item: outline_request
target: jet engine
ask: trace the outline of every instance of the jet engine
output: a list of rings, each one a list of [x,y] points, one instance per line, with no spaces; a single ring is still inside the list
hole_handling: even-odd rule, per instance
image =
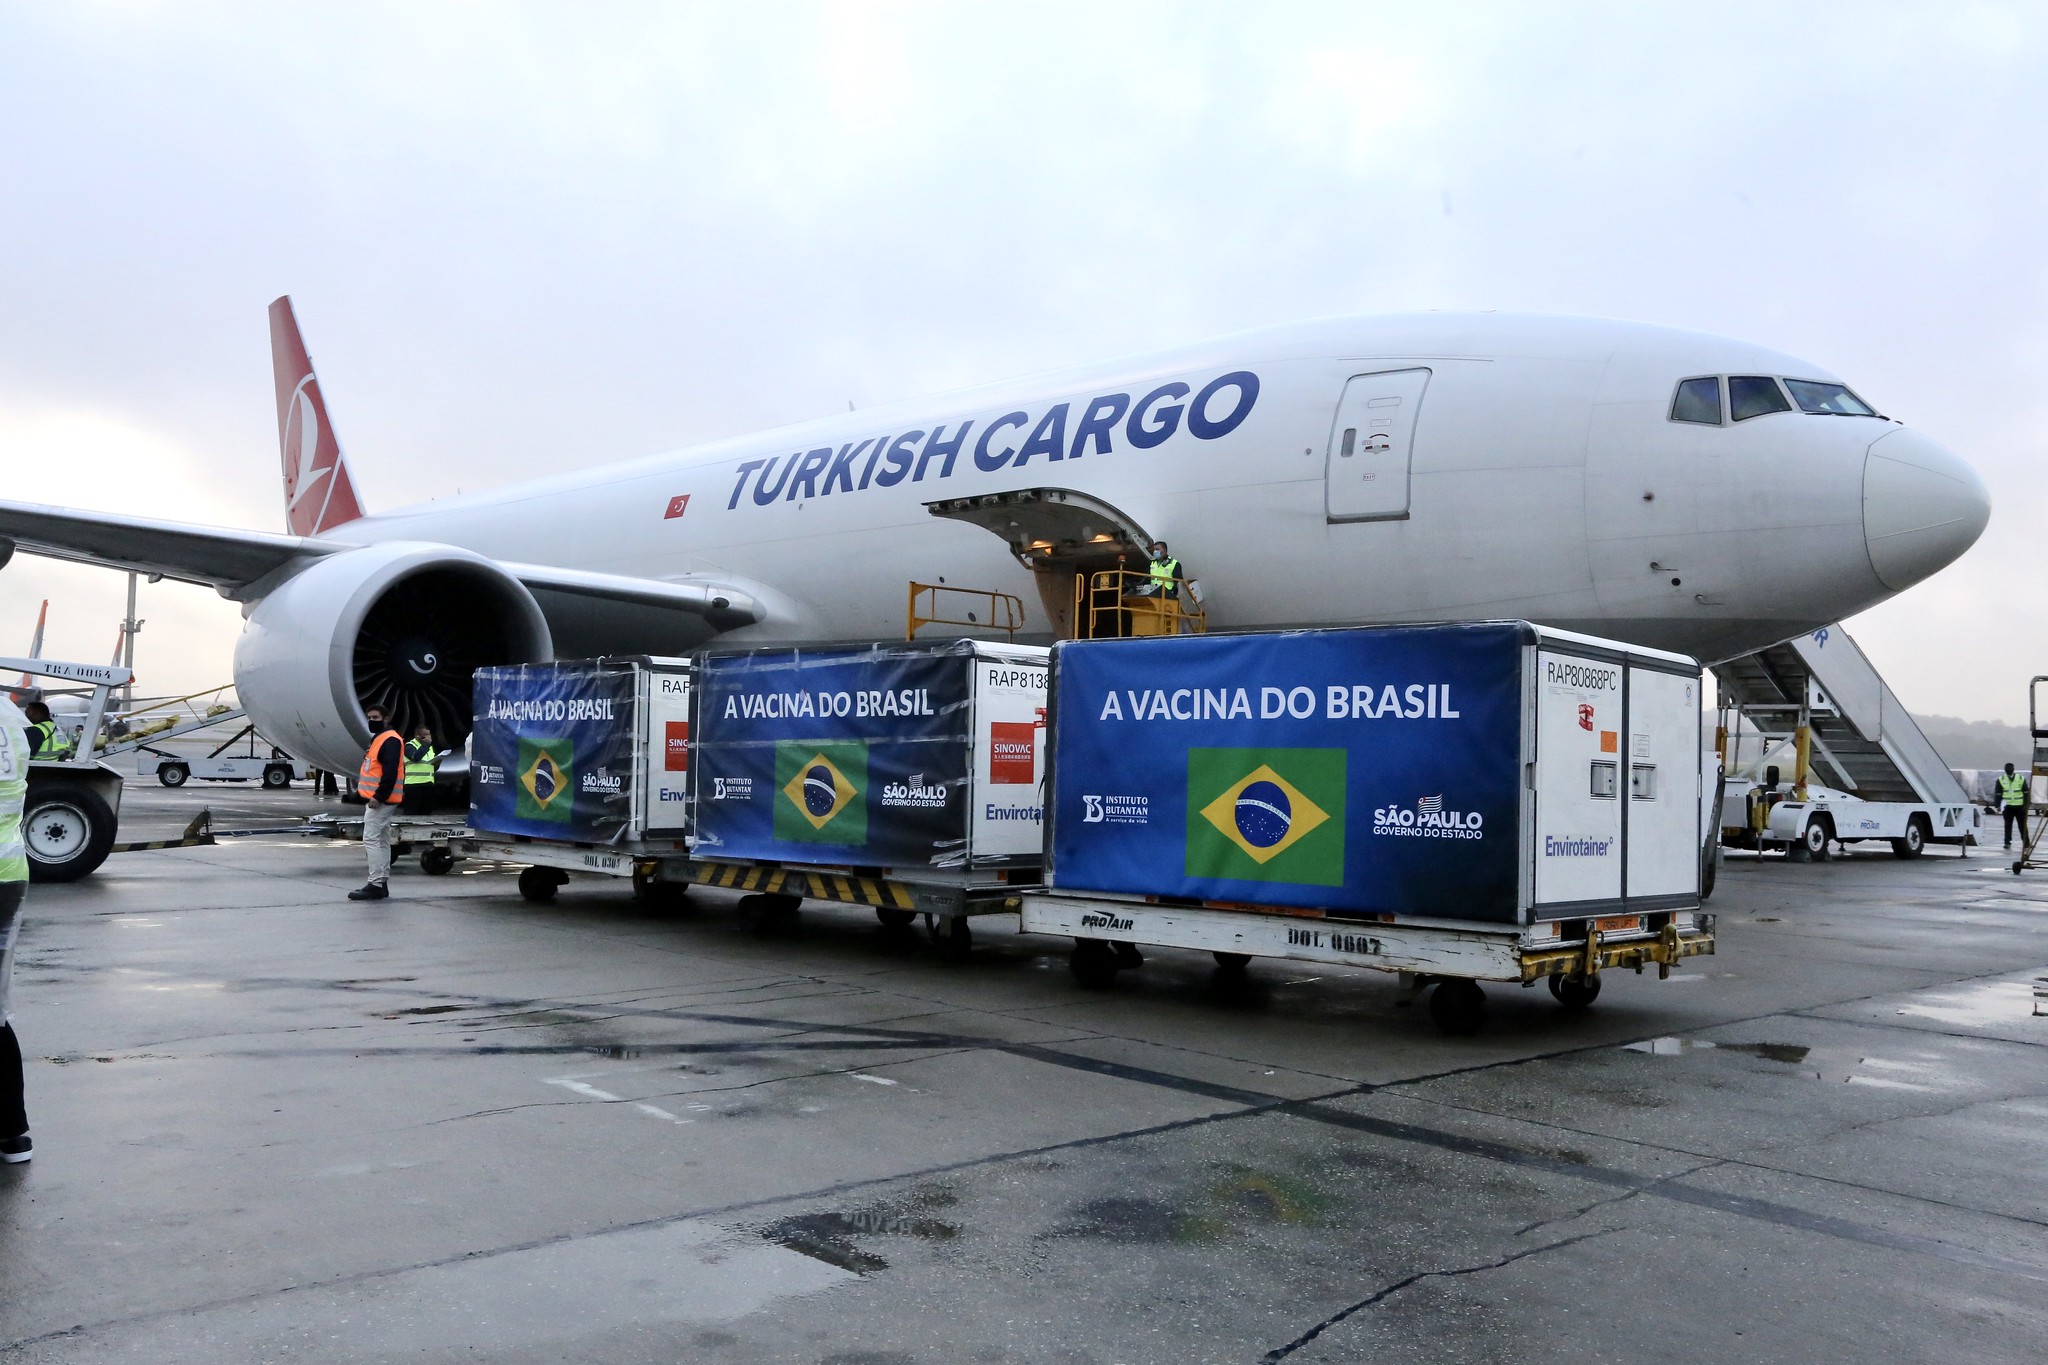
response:
[[[235,678],[241,701],[263,735],[302,760],[339,773],[353,772],[371,736],[363,708],[382,705],[393,727],[407,735],[422,722],[431,728],[437,748],[458,751],[471,728],[472,675],[479,666],[549,660],[553,651],[550,629],[536,599],[521,582],[484,556],[444,544],[385,542],[320,558],[266,594],[250,611],[235,653]]]

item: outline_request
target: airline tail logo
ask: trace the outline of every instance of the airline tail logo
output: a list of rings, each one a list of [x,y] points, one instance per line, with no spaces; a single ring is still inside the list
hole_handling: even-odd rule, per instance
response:
[[[270,309],[271,341],[288,530],[297,535],[315,535],[363,514],[323,400],[320,386],[301,338],[288,296],[274,301]]]
[[[1189,755],[1186,871],[1190,876],[1331,886],[1343,884],[1346,751],[1342,749],[1191,749]]]
[[[867,841],[867,812],[866,808],[867,762],[866,745],[857,742],[811,743],[798,741],[777,743],[776,776],[780,799],[774,805],[774,838],[785,841],[856,845]]]

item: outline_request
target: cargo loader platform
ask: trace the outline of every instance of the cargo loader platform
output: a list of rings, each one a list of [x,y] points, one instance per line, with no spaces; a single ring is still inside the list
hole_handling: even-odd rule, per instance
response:
[[[1278,908],[1171,906],[1105,896],[1034,891],[1022,894],[1021,928],[1029,933],[1074,937],[1077,943],[1069,966],[1084,987],[1107,987],[1119,971],[1141,964],[1143,945],[1211,952],[1226,970],[1242,970],[1255,956],[1398,973],[1416,990],[1432,987],[1431,1015],[1446,1033],[1473,1033],[1483,1018],[1482,980],[1533,986],[1543,980],[1565,1008],[1585,1008],[1599,995],[1601,971],[1655,967],[1664,979],[1682,959],[1715,953],[1714,916],[1695,912],[1661,912],[1490,929],[1470,922],[1338,919]]]

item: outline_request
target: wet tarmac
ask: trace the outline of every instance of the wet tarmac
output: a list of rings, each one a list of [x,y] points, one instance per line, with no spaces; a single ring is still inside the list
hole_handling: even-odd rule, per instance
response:
[[[1614,975],[1591,1012],[1564,1014],[1543,990],[1490,987],[1490,1023],[1478,1038],[1443,1038],[1389,977],[1260,962],[1241,986],[1200,955],[1162,951],[1107,992],[1082,991],[1065,968],[1066,945],[982,921],[966,964],[850,910],[810,907],[788,931],[760,938],[716,891],[656,910],[613,881],[575,881],[552,903],[523,902],[504,868],[465,864],[445,878],[403,868],[388,903],[348,903],[362,870],[356,847],[266,836],[212,848],[120,855],[86,883],[33,889],[16,988],[38,1157],[0,1172],[0,1361],[498,1361],[1103,1362],[2039,1360],[2048,1345],[2048,1017],[2035,1016],[2035,980],[2048,975],[2048,875],[2012,876],[1992,850],[1903,862],[1881,852],[1808,867],[1730,859],[1716,896],[1722,950],[1671,979]],[[131,787],[124,838],[174,831],[207,803],[221,827],[262,826],[318,807],[302,792]]]

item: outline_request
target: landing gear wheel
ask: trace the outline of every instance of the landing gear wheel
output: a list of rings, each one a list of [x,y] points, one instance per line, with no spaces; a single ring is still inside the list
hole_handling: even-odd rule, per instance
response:
[[[1485,995],[1476,982],[1461,977],[1441,981],[1431,992],[1429,1010],[1432,1018],[1443,1033],[1464,1037],[1476,1033],[1483,1023],[1485,1011]]]
[[[801,904],[801,897],[778,894],[757,893],[742,897],[738,903],[738,909],[747,920],[750,931],[758,937],[767,937],[793,927]]]
[[[1597,999],[1601,989],[1600,977],[1574,977],[1559,974],[1548,977],[1548,986],[1551,994],[1567,1011],[1576,1012],[1586,1009]]]
[[[940,918],[934,925],[932,930],[934,938],[944,959],[951,962],[963,962],[970,956],[972,948],[972,933],[969,919],[963,915]]]
[[[157,776],[161,785],[168,788],[182,787],[190,779],[190,769],[185,763],[167,763],[160,766],[157,771]]]
[[[277,790],[290,788],[292,780],[291,768],[282,764],[274,764],[266,767],[262,777],[262,784],[266,789]]]
[[[1894,855],[1901,859],[1911,859],[1920,857],[1924,851],[1927,840],[1927,832],[1918,816],[1910,818],[1904,838],[1890,840]]]
[[[98,867],[112,848],[116,823],[114,813],[98,794],[83,784],[65,781],[39,783],[29,790],[21,822],[21,835],[28,861],[31,882],[67,882],[83,878]]]
[[[899,932],[912,928],[917,918],[917,911],[877,907],[875,911],[878,920],[884,931]]]
[[[1221,971],[1234,975],[1242,975],[1247,969],[1252,955],[1241,953],[1217,951],[1212,954]]]
[[[428,875],[437,876],[447,875],[452,869],[456,861],[454,853],[445,847],[433,846],[422,851],[419,859],[422,872]]]
[[[1088,989],[1102,989],[1112,985],[1120,966],[1116,952],[1111,943],[1093,939],[1078,939],[1070,960],[1070,969],[1081,986]]]
[[[552,901],[560,886],[567,881],[567,874],[555,868],[533,866],[522,869],[518,877],[518,887],[521,894],[527,901],[540,902]]]

